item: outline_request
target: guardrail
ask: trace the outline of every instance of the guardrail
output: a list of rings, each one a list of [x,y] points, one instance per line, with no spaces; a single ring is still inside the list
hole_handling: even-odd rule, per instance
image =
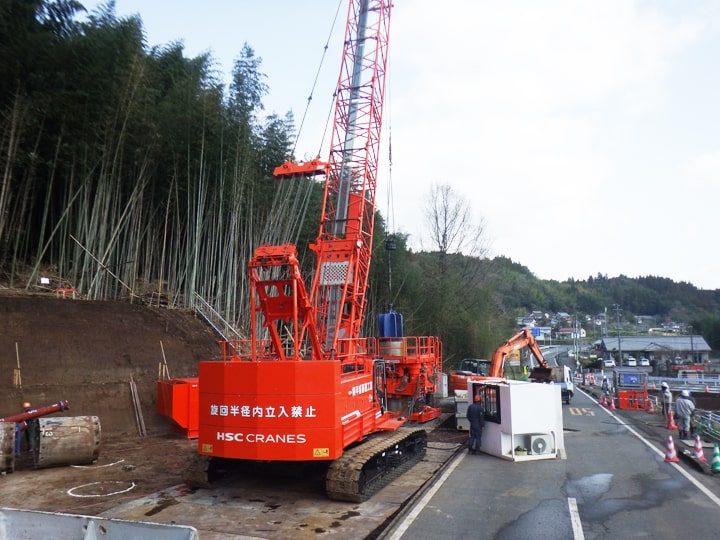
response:
[[[696,411],[694,418],[697,432],[702,436],[713,438],[716,442],[720,441],[720,415],[711,411]]]
[[[688,390],[696,392],[720,393],[720,376],[706,376],[702,378],[683,378],[653,377],[648,377],[647,385],[649,389],[660,389],[662,383],[666,382],[671,390]]]
[[[242,339],[241,333],[227,321],[201,296],[196,291],[194,294],[194,308],[218,334],[222,337],[224,341],[228,341],[232,339]]]

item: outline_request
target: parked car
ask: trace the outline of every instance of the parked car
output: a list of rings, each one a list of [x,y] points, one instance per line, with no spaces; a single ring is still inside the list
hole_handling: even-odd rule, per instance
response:
[[[642,357],[641,357],[639,361],[639,365],[648,367],[650,366],[650,362],[648,358]]]
[[[606,368],[612,368],[616,367],[616,365],[614,359],[610,359],[604,359],[603,362],[603,367]]]
[[[632,356],[628,356],[626,360],[625,365],[629,367],[637,367],[637,360]]]

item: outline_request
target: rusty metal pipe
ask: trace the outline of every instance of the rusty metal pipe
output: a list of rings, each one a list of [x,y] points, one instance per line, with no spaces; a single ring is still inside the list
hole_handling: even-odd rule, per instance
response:
[[[0,418],[0,422],[23,422],[27,420],[62,411],[69,409],[68,402],[67,400],[62,400],[47,406],[39,408],[29,412],[25,412],[3,418]]]

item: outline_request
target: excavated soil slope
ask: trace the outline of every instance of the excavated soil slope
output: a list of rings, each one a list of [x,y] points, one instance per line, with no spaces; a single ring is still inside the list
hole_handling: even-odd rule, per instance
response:
[[[100,418],[103,438],[138,435],[138,430],[129,383],[132,377],[137,385],[144,422],[148,435],[162,435],[170,431],[168,421],[156,413],[156,384],[159,364],[163,359],[163,349],[171,377],[197,376],[197,361],[217,357],[219,353],[218,336],[211,327],[188,311],[149,307],[130,303],[93,301],[56,298],[54,293],[30,295],[14,294],[7,289],[0,291],[0,417],[20,413],[22,401],[29,401],[37,408],[64,399],[69,400],[70,410],[62,415],[71,416],[96,416]],[[16,386],[15,373],[19,356],[21,387]]]

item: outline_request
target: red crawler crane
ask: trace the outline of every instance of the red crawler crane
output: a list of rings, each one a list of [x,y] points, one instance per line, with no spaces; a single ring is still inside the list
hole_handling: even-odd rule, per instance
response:
[[[425,430],[403,427],[409,419],[426,420],[439,416],[440,410],[429,405],[442,376],[440,340],[433,337],[403,337],[401,326],[377,338],[361,336],[370,263],[391,5],[390,0],[350,0],[340,77],[338,84],[329,162],[285,163],[274,171],[279,178],[322,174],[326,177],[319,235],[311,247],[318,258],[314,278],[308,290],[303,280],[295,246],[291,244],[260,246],[248,264],[251,288],[251,339],[223,342],[223,361],[202,361],[199,366],[199,456],[185,474],[185,482],[194,487],[207,485],[211,458],[272,461],[328,461],[326,486],[329,497],[359,502],[384,486],[390,472],[402,471],[423,457],[426,443]]]

